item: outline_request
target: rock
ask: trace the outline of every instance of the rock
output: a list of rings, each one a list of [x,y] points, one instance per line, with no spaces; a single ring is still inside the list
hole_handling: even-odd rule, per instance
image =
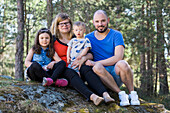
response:
[[[5,75],[0,75],[0,77],[8,79],[11,79],[12,81],[13,78],[9,76]]]
[[[39,83],[35,82],[31,82],[17,81],[13,79],[8,79],[0,77],[0,113],[8,112],[25,113],[23,112],[34,113],[42,113],[40,112],[47,113],[51,113],[72,112],[74,113],[79,112],[83,113],[94,112],[106,112],[125,113],[123,112],[129,113],[133,112],[134,113],[156,113],[163,112],[161,113],[168,112],[166,113],[170,112],[164,108],[164,105],[155,103],[148,103],[141,99],[140,98],[141,104],[140,106],[136,106],[120,107],[118,98],[116,94],[109,92],[111,96],[115,98],[115,103],[108,104],[102,103],[101,105],[97,106],[96,106],[91,102],[86,101],[84,97],[81,95],[75,90],[69,87],[61,88],[60,88],[53,86],[44,87]]]

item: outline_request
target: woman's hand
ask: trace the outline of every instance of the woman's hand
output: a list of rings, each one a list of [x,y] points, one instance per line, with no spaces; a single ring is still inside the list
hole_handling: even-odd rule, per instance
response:
[[[79,67],[80,70],[80,68],[85,61],[87,60],[86,57],[87,56],[84,56],[79,60],[76,59],[72,64],[71,67],[75,66],[74,69],[78,67]]]
[[[87,59],[84,55],[79,61],[79,71],[82,65]]]
[[[81,60],[82,56],[80,55],[75,59],[80,60]]]

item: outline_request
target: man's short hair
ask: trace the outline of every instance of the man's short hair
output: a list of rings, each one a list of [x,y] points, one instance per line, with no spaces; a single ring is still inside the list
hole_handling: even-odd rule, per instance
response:
[[[107,17],[108,19],[107,14],[104,10],[98,10],[94,13],[93,18],[94,19],[95,14],[100,14],[101,13],[105,15],[106,17],[106,19]]]

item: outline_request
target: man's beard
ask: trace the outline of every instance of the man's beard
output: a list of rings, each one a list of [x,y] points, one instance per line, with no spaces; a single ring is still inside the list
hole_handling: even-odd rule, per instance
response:
[[[104,33],[108,28],[108,23],[105,29],[100,31],[101,30],[95,29],[100,33]],[[98,26],[100,27],[104,27],[103,24],[102,26]]]

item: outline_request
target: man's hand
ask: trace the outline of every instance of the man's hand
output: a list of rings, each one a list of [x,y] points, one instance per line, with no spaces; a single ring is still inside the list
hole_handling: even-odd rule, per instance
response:
[[[89,66],[94,66],[95,64],[95,62],[91,60],[87,60],[85,64]]]

